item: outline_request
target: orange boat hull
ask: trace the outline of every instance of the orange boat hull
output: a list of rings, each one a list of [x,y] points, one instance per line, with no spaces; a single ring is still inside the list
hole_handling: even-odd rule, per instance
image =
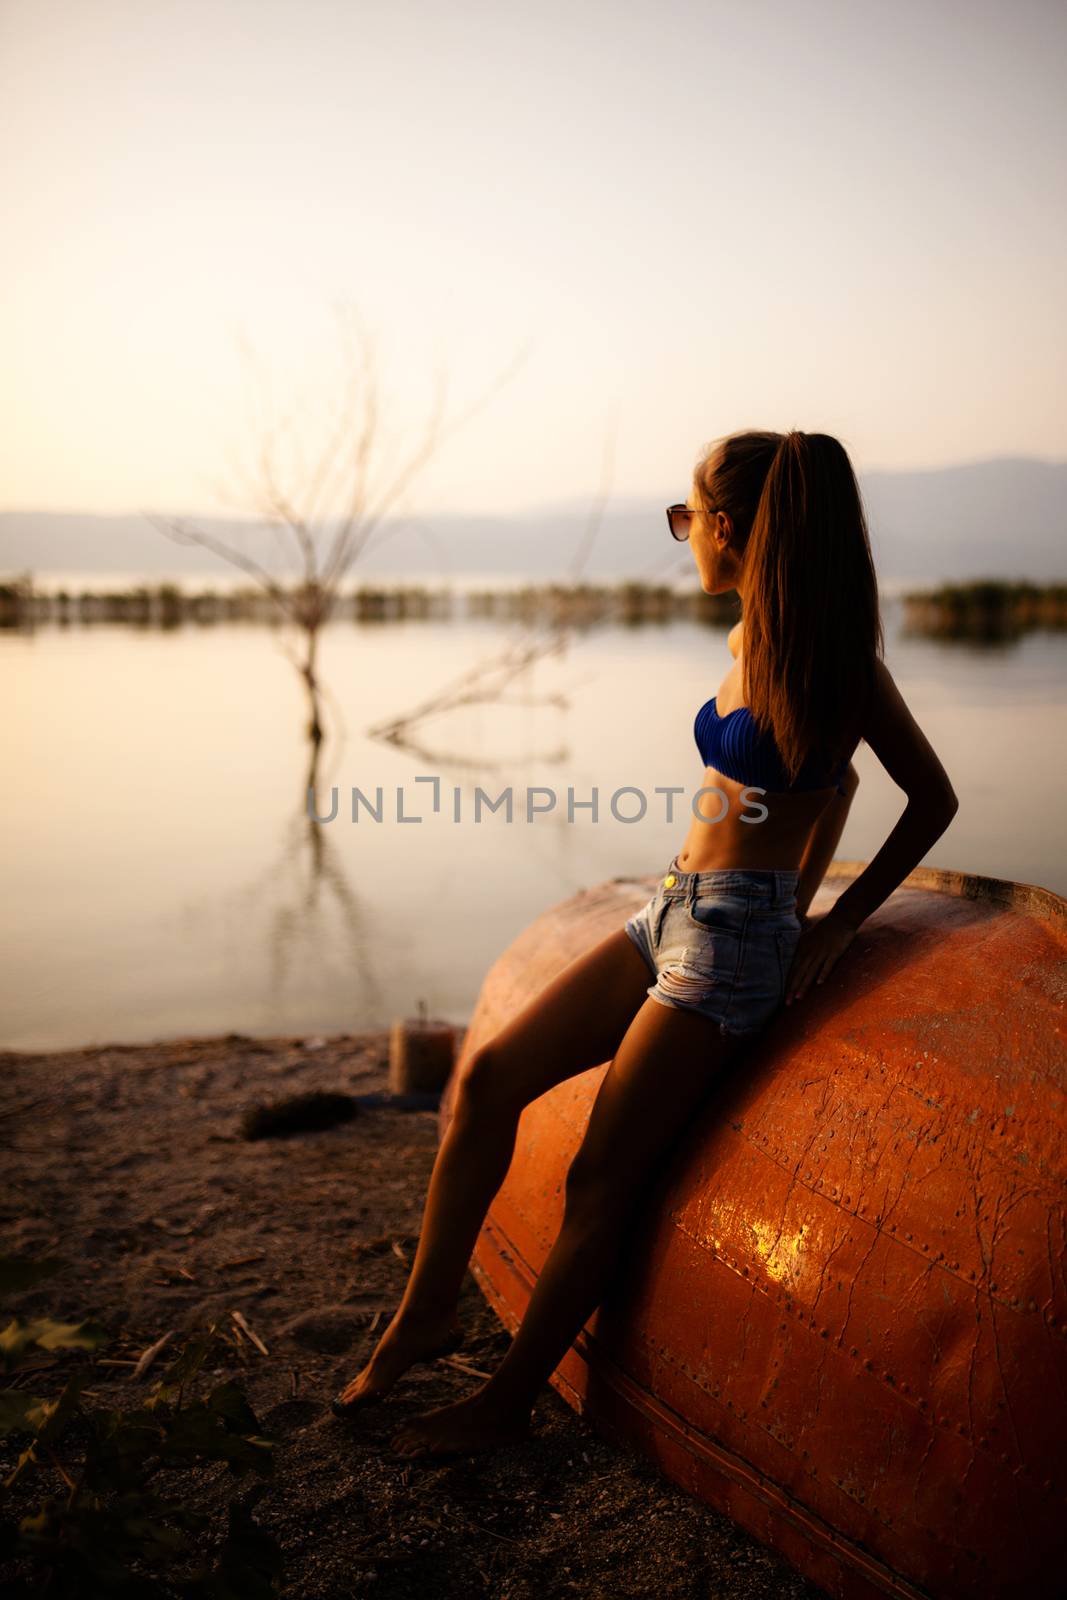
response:
[[[778,1016],[715,1087],[651,1196],[625,1266],[551,1379],[560,1394],[605,1434],[648,1454],[673,1481],[728,1515],[840,1600],[892,1595],[967,1600],[1063,1595],[1067,1568],[1067,1161],[1064,1018],[1067,983],[1067,902],[1041,889],[920,867],[866,924],[824,985]],[[471,1270],[506,1327],[515,1331],[562,1218],[564,1179],[608,1063],[565,1082],[523,1110],[513,1161],[477,1242]],[[617,926],[653,892],[654,881],[620,879],[578,895],[531,924],[487,974],[459,1064],[573,959]],[[812,909],[822,911],[865,863],[835,863]],[[442,1133],[448,1122],[452,1084],[441,1105]]]

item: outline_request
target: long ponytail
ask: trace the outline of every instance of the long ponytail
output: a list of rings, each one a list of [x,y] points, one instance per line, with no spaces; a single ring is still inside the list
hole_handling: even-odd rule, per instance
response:
[[[836,437],[792,431],[784,435],[750,432],[729,436],[704,456],[695,475],[695,485],[706,506],[730,512],[744,569],[743,699],[762,730],[771,729],[791,784],[809,757],[829,767],[849,756],[860,736],[875,680],[875,661],[885,649],[875,570],[861,495],[848,454]]]

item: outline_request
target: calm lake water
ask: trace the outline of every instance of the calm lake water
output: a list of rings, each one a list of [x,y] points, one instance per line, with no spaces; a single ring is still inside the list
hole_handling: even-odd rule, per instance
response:
[[[326,747],[318,782],[319,812],[328,814],[330,785],[339,788],[338,819],[318,826],[305,813],[305,704],[281,634],[262,626],[218,626],[162,632],[103,625],[0,634],[6,693],[0,944],[0,1043],[29,1050],[223,1032],[308,1034],[384,1026],[424,1004],[431,1016],[467,1020],[486,971],[501,950],[538,914],[581,888],[619,874],[658,874],[686,835],[685,806],[703,777],[692,734],[693,717],[729,667],[725,630],[678,623],[572,633],[562,653],[538,661],[500,704],[467,706],[421,724],[417,754],[366,737],[374,722],[408,710],[518,634],[514,626],[469,623],[332,624],[320,652],[332,726],[344,731]],[[1063,821],[1067,804],[1067,638],[1040,632],[1000,648],[902,638],[898,601],[885,602],[887,664],[951,777],[962,805],[925,863],[1067,890]],[[899,817],[905,798],[864,745],[854,759],[862,781],[837,855],[869,860]],[[608,800],[622,786],[641,788],[650,803],[642,821],[616,821]],[[384,820],[350,821],[350,789],[383,790]],[[475,786],[494,797],[511,785],[516,811],[472,819]],[[525,821],[526,789],[540,785],[559,796],[555,810]],[[600,791],[600,820],[582,808],[567,822],[567,786],[579,802]],[[670,824],[657,785],[683,788]],[[416,777],[439,777],[442,806],[433,814],[431,786]],[[397,787],[407,815],[423,815],[421,824],[397,820]],[[454,789],[461,791],[461,821],[453,821]]]

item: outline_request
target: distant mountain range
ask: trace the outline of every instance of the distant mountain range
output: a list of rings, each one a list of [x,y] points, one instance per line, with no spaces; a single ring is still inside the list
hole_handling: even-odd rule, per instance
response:
[[[937,469],[871,472],[861,480],[879,578],[886,594],[910,585],[984,577],[1064,580],[1067,568],[1067,463],[1008,457]],[[349,581],[385,576],[434,581],[529,577],[536,581],[567,578],[583,548],[594,501],[573,501],[514,516],[458,515],[401,519],[381,526],[350,570]],[[28,571],[46,588],[55,574],[77,573],[107,581],[108,574],[138,575],[149,581],[215,574],[230,581],[235,570],[221,558],[197,546],[176,544],[141,516],[9,511],[0,513],[0,577]],[[668,537],[663,503],[626,496],[607,504],[580,575],[592,582],[636,578],[651,582],[693,578],[692,557]],[[289,570],[278,561],[279,534],[251,523],[175,512],[200,529],[237,546],[279,575]]]

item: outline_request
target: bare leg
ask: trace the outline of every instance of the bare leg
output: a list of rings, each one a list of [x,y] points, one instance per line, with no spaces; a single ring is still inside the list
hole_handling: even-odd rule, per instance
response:
[[[348,1412],[382,1397],[412,1364],[454,1348],[461,1333],[455,1311],[460,1287],[486,1210],[505,1176],[513,1153],[519,1115],[502,1112],[495,1121],[457,1105],[432,1171],[416,1257],[402,1300],[367,1364],[336,1398]]]
[[[738,1050],[737,1042],[721,1037],[708,1018],[645,1001],[601,1085],[582,1145],[568,1175],[567,1203],[561,1231],[541,1270],[524,1318],[509,1351],[494,1375],[470,1397],[416,1417],[397,1433],[392,1445],[402,1454],[476,1450],[527,1436],[535,1398],[601,1299],[652,1173],[669,1151],[721,1069]]]
[[[343,1415],[382,1397],[411,1365],[453,1346],[458,1332],[455,1309],[466,1270],[488,1207],[507,1174],[523,1106],[566,1078],[610,1059],[644,999],[652,974],[629,937],[620,928],[569,965],[516,1018],[466,1063],[458,1084],[454,1112],[431,1174],[416,1255],[402,1301],[367,1364],[333,1401],[334,1414]]]

